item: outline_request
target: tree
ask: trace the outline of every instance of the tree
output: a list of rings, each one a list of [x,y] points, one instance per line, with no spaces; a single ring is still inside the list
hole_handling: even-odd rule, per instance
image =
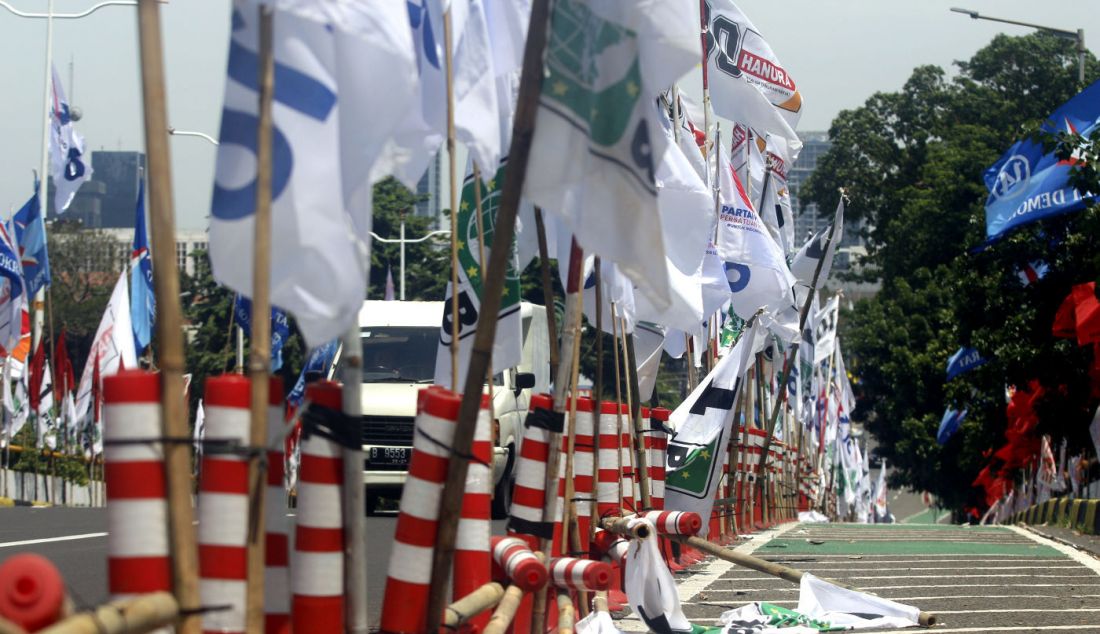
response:
[[[1068,438],[1072,449],[1084,446],[1081,423],[1090,405],[1086,375],[1089,351],[1050,336],[1054,313],[1072,285],[1100,275],[1099,219],[1095,210],[1054,218],[1022,228],[997,244],[983,249],[985,188],[981,174],[1028,128],[1036,125],[1076,92],[1076,55],[1071,44],[1042,33],[1021,37],[998,36],[968,61],[957,63],[959,74],[949,79],[942,68],[919,66],[899,92],[874,94],[862,107],[840,113],[829,130],[833,145],[803,189],[802,196],[826,209],[836,204],[837,188],[846,185],[852,200],[847,217],[863,221],[869,249],[862,277],[882,282],[876,297],[859,302],[841,323],[861,379],[856,419],[863,419],[894,468],[894,482],[934,492],[948,507],[981,506],[966,488],[1005,439],[1005,384],[1023,386],[1036,377],[1059,396],[1040,403],[1040,432]],[[945,384],[946,359],[960,346],[974,347],[993,360],[986,365]],[[944,407],[953,404],[970,409],[962,429],[943,447],[934,438]],[[1053,272],[1036,284],[1024,286],[1017,277],[1018,268],[1039,258],[1048,261]],[[1100,69],[1090,55],[1087,75],[1094,78]]]
[[[405,266],[406,288],[406,300],[442,300],[450,274],[450,250],[444,235],[416,243],[406,244]],[[391,177],[375,185],[373,193],[373,232],[384,238],[399,238],[401,218],[404,214],[406,239],[415,239],[427,235],[432,229],[433,219],[414,215],[413,211],[419,197]],[[400,244],[384,243],[374,240],[372,245],[369,298],[381,300],[384,296],[387,271],[393,271],[395,286],[399,285]],[[444,229],[449,228],[449,221],[445,221]]]

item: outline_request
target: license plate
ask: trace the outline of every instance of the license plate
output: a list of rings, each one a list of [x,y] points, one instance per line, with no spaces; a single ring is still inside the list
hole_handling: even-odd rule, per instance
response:
[[[376,464],[399,465],[403,465],[408,463],[411,451],[410,448],[396,447],[371,447],[369,450],[369,461]]]

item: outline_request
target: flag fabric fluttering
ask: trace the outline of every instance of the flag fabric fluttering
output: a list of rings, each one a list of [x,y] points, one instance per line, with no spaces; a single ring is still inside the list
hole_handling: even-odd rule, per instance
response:
[[[130,267],[130,311],[136,351],[140,354],[152,342],[152,332],[155,321],[156,303],[153,287],[153,276],[151,255],[146,231],[144,193],[144,179],[139,184],[135,215],[135,225]]]
[[[703,18],[707,26],[705,37],[705,54],[712,106],[718,115],[747,125],[759,131],[782,136],[790,145],[793,160],[803,145],[795,132],[802,109],[802,97],[793,80],[776,57],[770,46],[746,15],[730,0],[706,0],[703,6],[704,14]]]
[[[28,296],[34,297],[40,289],[50,286],[51,280],[44,221],[37,195],[33,195],[14,215],[12,223],[27,289]]]
[[[793,258],[790,268],[792,273],[801,285],[808,287],[812,285],[814,274],[819,261],[823,260],[818,280],[818,288],[822,287],[828,279],[836,249],[843,237],[845,197],[841,195],[834,217],[834,221],[809,239],[799,250]],[[836,227],[830,241],[829,236],[832,227]]]
[[[676,432],[667,445],[665,509],[694,512],[705,518],[710,517],[733,424],[735,399],[740,380],[751,365],[750,359],[758,336],[762,333],[756,321],[751,329],[745,332],[732,351],[722,358],[711,372],[671,414],[670,423]],[[705,536],[708,527],[705,522],[700,535]]]
[[[115,375],[122,367],[134,369],[138,367],[132,328],[130,322],[130,307],[127,284],[127,275],[124,271],[117,281],[93,340],[82,374],[76,397],[76,413],[78,420],[85,420],[93,403],[94,390],[97,394],[100,388],[93,380],[93,374],[103,377]],[[97,410],[90,421],[94,424],[91,447],[95,454],[102,453],[102,434]]]
[[[29,418],[29,405],[27,397],[27,373],[23,373],[18,377],[13,376],[10,363],[4,363],[2,394],[4,408],[7,414],[6,421],[8,438],[12,437],[21,430]]]
[[[888,493],[886,477],[887,467],[886,460],[883,458],[874,495],[874,511],[876,523],[889,523],[888,500],[887,493]]]
[[[586,253],[593,253],[613,262],[659,310],[671,304],[666,257],[671,255],[664,244],[657,198],[656,170],[669,144],[662,130],[656,97],[698,61],[698,27],[686,3],[644,0],[623,12],[603,3],[580,0],[563,0],[554,4],[547,47],[544,78],[533,142],[538,151],[531,153],[524,190],[531,202],[560,217]],[[696,255],[701,260],[703,244]]]
[[[839,303],[840,295],[834,295],[819,312],[813,315],[812,322],[814,329],[814,355],[813,360],[815,364],[824,362],[831,357],[836,349],[837,339],[837,332],[839,317]]]
[[[1057,471],[1055,459],[1051,447],[1051,440],[1049,435],[1043,435],[1041,439],[1039,467],[1036,476],[1037,483],[1051,491],[1057,490],[1060,488],[1056,482],[1056,473]]]
[[[1019,278],[1024,286],[1032,284],[1043,278],[1049,271],[1049,265],[1045,262],[1041,260],[1034,260],[1020,267],[1017,272]]]
[[[956,377],[961,375],[990,361],[981,355],[979,351],[973,348],[967,347],[962,347],[948,359],[946,370],[946,380],[950,381]]]
[[[281,369],[283,364],[282,351],[284,345],[290,334],[288,317],[285,311],[273,306],[271,312],[270,359],[271,371],[277,371]],[[247,333],[251,333],[251,323],[252,305],[250,299],[237,293],[234,300],[233,315],[234,323]]]
[[[968,413],[967,409],[958,410],[948,406],[944,414],[937,432],[937,444],[944,445],[957,432]]]
[[[771,315],[777,316],[794,307],[795,299],[792,289],[795,281],[788,268],[781,249],[766,228],[748,197],[725,153],[720,153],[719,190],[721,207],[718,222],[718,254],[723,261],[734,310],[741,319],[749,320],[759,308],[766,308]]]
[[[0,287],[0,343],[6,351],[12,351],[12,355],[21,338],[24,313],[28,301],[20,258],[14,242],[14,237],[6,224],[0,222],[0,279],[2,283]]]
[[[71,110],[55,66],[51,74],[50,145],[50,172],[55,186],[54,199],[55,213],[61,213],[67,209],[80,186],[92,176],[92,167],[84,161],[84,139],[73,127]]]
[[[287,397],[288,406],[299,407],[304,399],[305,387],[310,379],[310,375],[326,375],[332,364],[339,348],[339,340],[333,339],[311,351],[296,383]]]
[[[644,518],[635,518],[630,521],[630,528],[642,523],[648,526],[650,537],[645,539],[631,539],[625,556],[626,568],[623,586],[632,610],[654,634],[685,634],[695,631],[683,613],[675,581],[658,546],[657,531],[652,522]]]
[[[479,239],[475,184],[472,172],[466,179],[461,195],[457,218],[459,250],[458,255],[458,376],[452,377],[450,351],[453,333],[453,289],[449,283],[446,291],[435,366],[434,383],[440,386],[464,385],[467,367],[480,314],[481,298],[484,291],[481,256],[483,251],[487,262],[494,244],[495,222],[507,166],[506,159],[487,183],[481,184],[481,223],[484,245]],[[522,357],[522,334],[520,273],[514,243],[501,246],[510,251],[498,315],[492,357],[492,369],[494,373],[518,364]]]
[[[397,122],[406,114],[417,75],[406,1],[384,0],[369,3],[280,2],[274,19],[275,88],[273,109],[271,285],[270,302],[292,313],[308,344],[314,346],[344,333],[354,324],[365,297],[370,227],[371,170]],[[252,296],[258,92],[258,0],[235,0],[210,226],[210,255],[213,272],[218,281],[246,296]],[[366,112],[371,124],[363,125]]]
[[[1092,200],[1092,195],[1080,192],[1069,184],[1068,178],[1074,165],[1081,160],[1077,155],[1067,160],[1060,160],[1053,151],[1046,152],[1041,141],[1026,138],[1016,143],[1005,152],[1000,159],[984,172],[983,177],[989,193],[985,206],[987,240],[997,239],[1017,227],[1049,217],[1082,209]],[[1050,134],[1077,134],[1087,139],[1100,124],[1100,80],[1086,88],[1056,110],[1042,124],[1040,132]]]
[[[776,135],[766,135],[766,152],[767,170],[762,186],[763,190],[759,196],[759,214],[784,255],[792,253],[795,248],[794,220],[788,182],[788,173],[792,163],[786,139]]]

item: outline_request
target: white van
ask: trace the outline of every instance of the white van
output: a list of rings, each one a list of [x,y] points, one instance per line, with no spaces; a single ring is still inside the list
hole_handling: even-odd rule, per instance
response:
[[[398,499],[406,477],[411,450],[418,391],[432,384],[444,305],[442,301],[365,301],[359,319],[363,356],[362,391],[364,470],[368,513],[377,510],[383,498]],[[493,474],[496,485],[493,508],[495,518],[503,518],[510,502],[512,472],[531,393],[549,390],[549,341],[544,307],[524,302],[521,306],[523,353],[521,364],[496,375],[493,382],[494,446]]]

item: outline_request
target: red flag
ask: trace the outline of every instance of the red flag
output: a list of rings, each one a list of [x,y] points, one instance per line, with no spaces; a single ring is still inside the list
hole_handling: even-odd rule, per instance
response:
[[[1074,338],[1076,334],[1075,301],[1072,291],[1063,301],[1056,314],[1052,326],[1052,333],[1055,337],[1064,338]]]
[[[53,383],[55,391],[62,399],[75,388],[75,383],[72,365],[67,352],[66,339],[66,330],[62,328],[55,345],[53,373]]]
[[[38,346],[34,353],[31,363],[28,384],[28,399],[31,411],[37,412],[41,401],[41,395],[44,376],[45,364],[45,345],[40,341]]]
[[[1074,314],[1076,334],[1079,345],[1085,345],[1091,343],[1100,342],[1100,302],[1096,294],[1096,282],[1085,283],[1073,286],[1072,295],[1075,306]]]

